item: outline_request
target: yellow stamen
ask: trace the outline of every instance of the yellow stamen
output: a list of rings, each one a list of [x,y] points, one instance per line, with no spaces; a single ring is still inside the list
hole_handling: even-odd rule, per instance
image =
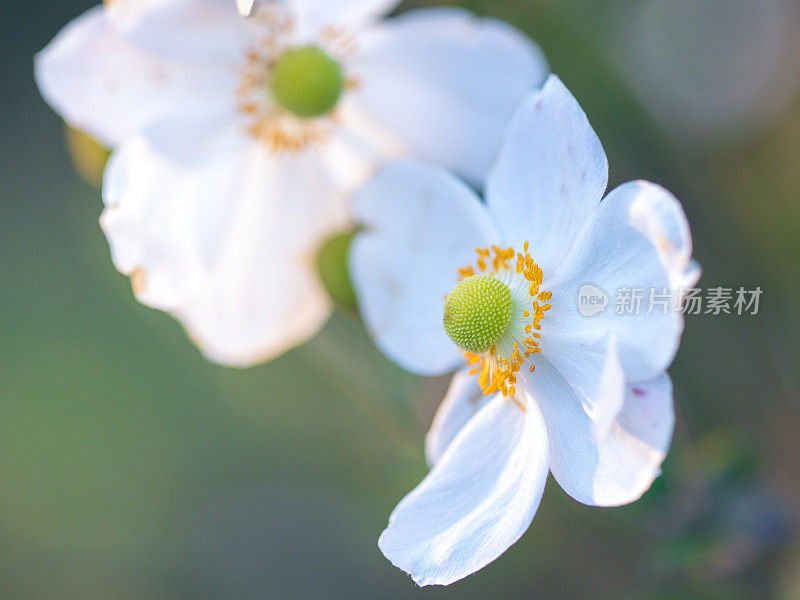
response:
[[[481,272],[502,276],[513,268],[515,274],[521,276],[527,284],[527,291],[530,297],[530,305],[521,311],[521,318],[525,319],[525,324],[511,345],[511,349],[507,357],[499,353],[496,345],[484,352],[464,351],[468,365],[474,366],[469,373],[478,375],[477,380],[485,395],[499,392],[506,396],[514,396],[516,389],[517,373],[529,357],[542,352],[539,345],[541,322],[546,312],[551,309],[551,304],[545,303],[552,298],[552,292],[540,290],[543,276],[542,270],[529,254],[529,244],[525,241],[522,252],[516,252],[513,247],[504,249],[497,246],[475,249],[477,255],[474,266],[470,264],[458,269],[459,281]],[[535,366],[530,364],[530,372],[534,372]]]

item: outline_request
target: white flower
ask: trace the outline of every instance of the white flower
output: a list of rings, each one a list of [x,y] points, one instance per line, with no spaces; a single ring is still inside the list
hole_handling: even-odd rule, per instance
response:
[[[646,315],[650,289],[673,291],[696,282],[700,270],[691,259],[691,236],[679,202],[662,187],[641,181],[624,184],[602,199],[607,183],[607,157],[580,107],[558,78],[551,77],[541,91],[527,98],[515,116],[487,181],[485,205],[469,188],[445,172],[410,160],[387,164],[357,195],[354,207],[366,230],[355,238],[350,262],[362,312],[380,348],[403,367],[420,374],[440,374],[459,367],[425,443],[431,473],[396,507],[378,544],[385,555],[420,584],[449,584],[476,571],[499,556],[524,533],[536,513],[549,471],[570,496],[589,505],[616,506],[637,500],[657,476],[671,438],[673,419],[671,384],[665,372],[677,350],[684,322],[673,301],[665,315],[660,308]],[[613,306],[588,319],[579,313],[578,290],[587,283],[613,294],[619,287],[644,288],[641,315],[617,314]]]
[[[536,46],[510,26],[456,9],[417,10],[386,21],[379,21],[399,0],[293,0],[260,4],[251,19],[241,19],[232,0],[117,0],[91,10],[68,25],[36,59],[37,80],[43,96],[73,126],[86,131],[114,150],[105,174],[103,224],[117,269],[131,276],[138,300],[176,315],[209,358],[226,364],[247,365],[273,357],[314,334],[328,317],[331,305],[316,276],[315,255],[322,241],[351,223],[347,194],[368,177],[379,160],[412,154],[438,163],[480,185],[514,108],[528,90],[544,81],[547,66]]]

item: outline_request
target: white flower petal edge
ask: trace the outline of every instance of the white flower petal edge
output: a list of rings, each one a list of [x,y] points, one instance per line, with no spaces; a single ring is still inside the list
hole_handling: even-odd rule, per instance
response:
[[[663,374],[654,380],[627,385],[624,404],[607,436],[599,445],[599,462],[594,481],[596,505],[617,506],[633,502],[642,496],[661,473],[661,467],[670,445],[675,421],[672,384],[668,374]]]
[[[416,9],[382,23],[365,36],[362,53],[355,66],[355,72],[364,83],[354,93],[354,100],[375,123],[394,132],[409,154],[425,159],[451,170],[478,187],[482,185],[506,126],[520,100],[532,87],[541,85],[549,70],[541,51],[531,40],[504,22],[489,18],[477,18],[467,10],[451,8]]]
[[[534,376],[527,376],[526,391],[540,408],[547,424],[551,460],[550,469],[560,486],[573,498],[585,504],[595,506],[618,506],[630,503],[640,498],[660,473],[660,466],[665,457],[674,423],[671,388],[668,377],[663,376],[651,382],[625,387],[618,364],[616,372],[612,368],[600,393],[618,396],[624,403],[607,432],[598,436],[594,430],[594,421],[587,415],[570,386],[552,367],[538,365]]]
[[[437,464],[423,481],[395,508],[379,541],[379,547],[391,562],[411,575],[419,585],[447,585],[468,575],[496,559],[527,530],[539,505],[548,473],[548,453],[546,428],[538,408],[533,404],[522,407],[499,394],[477,413],[455,438]]]
[[[431,469],[439,460],[449,445],[458,433],[481,408],[489,401],[490,397],[485,395],[477,382],[475,376],[470,374],[470,368],[465,368],[460,370],[454,375],[448,390],[436,413],[425,441],[425,454],[428,465]]]
[[[353,243],[350,259],[352,280],[359,296],[361,311],[368,328],[382,350],[404,368],[422,374],[440,374],[454,369],[463,361],[461,353],[447,336],[441,324],[443,299],[457,281],[457,268],[470,259],[477,243],[489,244],[496,240],[497,235],[484,206],[471,189],[443,170],[413,161],[395,161],[382,168],[354,197],[354,214],[365,229]]]
[[[43,97],[72,126],[84,130],[107,146],[113,146],[170,111],[191,109],[213,114],[223,112],[233,92],[233,78],[226,77],[224,73],[209,68],[200,69],[150,54],[130,43],[117,28],[101,6],[89,10],[66,26],[35,59],[35,78]],[[207,91],[201,95],[192,91],[203,86]]]
[[[517,110],[510,124],[486,184],[486,201],[504,235],[505,243],[518,246],[529,240],[532,255],[546,274],[552,274],[570,249],[576,237],[593,215],[605,191],[608,178],[607,158],[600,142],[579,104],[557,76],[551,76],[538,94],[530,94]]]
[[[688,231],[685,215],[678,201],[662,187],[648,182],[638,181],[621,185],[606,197],[577,238],[569,254],[547,285],[553,293],[553,309],[548,315],[548,335],[575,342],[596,339],[611,332],[616,336],[626,377],[629,381],[650,380],[666,370],[677,352],[683,328],[683,316],[677,308],[674,283],[688,279],[693,269],[685,252],[671,251],[672,241],[662,233],[677,226]],[[580,315],[578,304],[579,289],[586,284],[597,286],[609,296],[611,302],[606,310],[591,317]],[[613,302],[620,289],[637,291],[640,298],[639,314],[618,314]],[[659,294],[670,296],[660,304]]]
[[[637,181],[625,185],[635,188],[627,192],[638,194],[636,202],[632,205],[629,220],[631,225],[655,244],[662,262],[669,274],[671,286],[677,290],[694,286],[700,278],[701,269],[698,263],[692,259],[692,239],[688,221],[681,205],[671,193],[658,185],[643,181]],[[614,191],[620,192],[624,185]]]

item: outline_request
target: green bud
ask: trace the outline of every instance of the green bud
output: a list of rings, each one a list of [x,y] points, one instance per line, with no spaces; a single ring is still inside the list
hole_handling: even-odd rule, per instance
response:
[[[481,274],[468,277],[458,284],[445,300],[443,321],[445,330],[453,342],[461,349],[475,353],[481,353],[488,350],[500,340],[510,321],[512,312],[512,297],[509,287],[493,275]]]
[[[336,234],[325,241],[317,254],[317,267],[319,275],[325,289],[330,297],[337,306],[348,309],[355,309],[357,305],[356,296],[352,284],[348,265],[350,248],[355,232],[349,232],[342,234]]]
[[[276,61],[271,76],[271,90],[275,99],[283,108],[299,117],[306,118],[318,117],[326,114],[335,106],[342,94],[344,87],[344,77],[341,65],[316,46],[305,46],[290,50]]]
[[[99,190],[101,186],[103,173],[110,151],[87,133],[66,124],[65,129],[65,137],[68,151],[74,167],[80,176],[88,183]]]

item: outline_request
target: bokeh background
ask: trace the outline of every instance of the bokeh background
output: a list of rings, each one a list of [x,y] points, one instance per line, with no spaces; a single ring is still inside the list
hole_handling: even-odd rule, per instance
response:
[[[425,474],[422,439],[447,379],[424,380],[401,372],[378,354],[355,317],[342,311],[314,341],[265,366],[240,372],[207,364],[170,317],[135,303],[126,279],[114,271],[97,219],[102,208],[98,192],[72,169],[60,121],[40,99],[32,80],[32,57],[67,21],[92,4],[89,0],[3,0],[0,11],[0,597],[14,599],[217,600],[355,598],[508,598],[679,599],[800,598],[800,415],[798,398],[800,321],[800,7],[795,0],[474,0],[459,3],[479,13],[503,17],[530,34],[583,105],[609,153],[612,185],[640,176],[664,184],[683,201],[692,224],[704,287],[763,287],[758,316],[689,316],[683,344],[673,368],[679,424],[663,476],[639,503],[620,509],[590,509],[571,500],[550,480],[538,515],[525,537],[485,570],[449,588],[421,589],[382,558],[375,543],[394,504]]]

